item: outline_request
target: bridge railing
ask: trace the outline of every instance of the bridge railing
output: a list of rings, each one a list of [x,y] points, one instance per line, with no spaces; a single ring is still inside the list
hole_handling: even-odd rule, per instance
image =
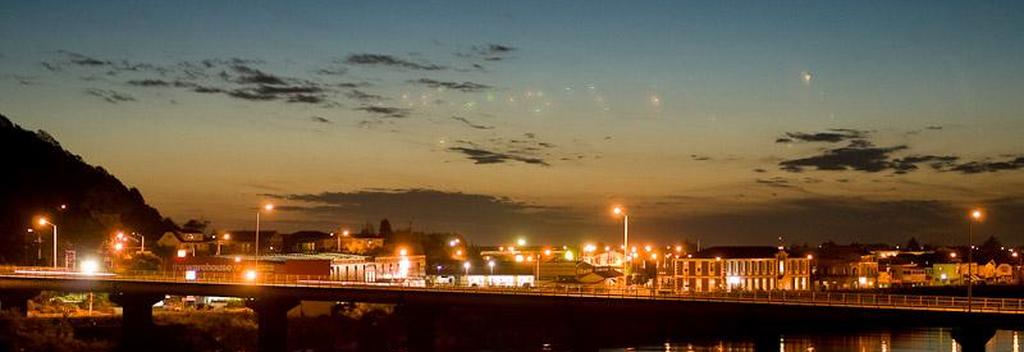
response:
[[[1008,298],[976,297],[970,300],[962,296],[935,296],[819,291],[769,291],[665,292],[646,287],[634,287],[630,288],[574,285],[525,286],[471,286],[433,283],[425,281],[402,281],[387,283],[373,283],[331,280],[328,276],[312,275],[293,275],[269,273],[258,273],[254,276],[248,276],[244,273],[197,272],[193,278],[182,272],[150,271],[123,271],[115,274],[89,275],[70,273],[62,269],[0,266],[0,274],[81,280],[132,281],[176,283],[342,288],[460,293],[628,299],[708,301],[760,304],[784,304],[808,306],[840,306],[844,307],[962,311],[995,312],[1024,314],[1024,299]]]

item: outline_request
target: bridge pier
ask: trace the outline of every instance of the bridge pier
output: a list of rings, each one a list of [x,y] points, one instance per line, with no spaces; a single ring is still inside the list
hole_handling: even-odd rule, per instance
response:
[[[258,326],[258,345],[257,350],[261,352],[282,352],[287,350],[287,338],[288,334],[287,323],[287,312],[296,306],[301,302],[297,299],[292,297],[268,296],[261,296],[263,297],[251,298],[246,301],[246,306],[254,310],[257,316]]]
[[[969,325],[964,325],[960,327],[952,329],[951,333],[951,337],[961,346],[962,352],[985,352],[987,343],[995,335],[996,329],[988,326],[971,324]]]
[[[109,294],[110,301],[122,307],[122,346],[124,350],[141,350],[148,349],[146,345],[150,341],[153,336],[154,325],[152,317],[152,306],[165,298],[165,295],[151,294],[130,294],[123,292],[118,292]]]
[[[13,290],[11,291],[5,291],[0,294],[0,310],[14,310],[27,315],[28,311],[28,301],[38,295],[38,291]]]
[[[438,322],[443,312],[442,308],[432,306],[420,305],[406,305],[398,305],[395,312],[405,319],[405,325],[408,351],[413,352],[433,352],[437,350],[437,328]]]

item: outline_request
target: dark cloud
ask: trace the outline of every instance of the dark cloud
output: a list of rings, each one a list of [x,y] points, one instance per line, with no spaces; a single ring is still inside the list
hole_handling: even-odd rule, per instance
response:
[[[703,155],[691,154],[690,156],[692,160],[697,161],[708,161],[712,159],[710,156]]]
[[[985,233],[994,234],[1006,241],[1008,234],[1024,233],[1024,202],[1020,197],[1002,199],[961,202],[942,200],[878,200],[850,197],[811,197],[771,201],[753,206],[729,206],[710,214],[662,215],[637,223],[637,233],[650,233],[671,240],[676,232],[688,233],[691,239],[701,238],[708,244],[772,244],[780,234],[787,243],[818,243],[829,240],[840,242],[876,243],[880,242],[899,243],[913,236],[927,243],[942,244],[962,244],[964,221],[969,208],[982,205],[988,214],[985,225]]]
[[[501,196],[455,192],[427,189],[366,189],[352,192],[328,192],[304,194],[269,194],[264,196],[279,200],[281,211],[294,213],[330,227],[337,227],[339,220],[354,225],[386,218],[401,227],[410,222],[417,231],[445,232],[456,232],[466,234],[474,243],[489,244],[505,240],[510,232],[538,234],[530,240],[555,240],[559,237],[542,238],[557,228],[576,226],[582,217],[566,209],[531,204]]]
[[[354,54],[348,56],[344,62],[350,65],[359,65],[378,66],[399,68],[415,70],[435,71],[445,69],[445,67],[429,63],[419,63],[407,60],[401,59],[391,55],[381,54]]]
[[[375,94],[367,93],[357,89],[353,89],[345,94],[348,98],[355,100],[364,101],[374,101],[383,100],[384,98],[383,96]]]
[[[323,123],[328,124],[332,123],[332,121],[326,118],[318,116],[312,116],[311,119],[311,121],[319,123]]]
[[[363,111],[384,117],[393,118],[403,118],[408,117],[409,111],[408,109],[398,108],[394,107],[378,106],[361,106],[354,109],[359,111]]]
[[[518,49],[508,45],[491,43],[489,44],[471,46],[468,51],[460,52],[456,53],[456,56],[467,58],[472,58],[481,59],[487,61],[500,61],[506,59],[508,55]]]
[[[433,88],[442,88],[456,90],[464,92],[476,92],[492,88],[490,86],[467,81],[461,82],[438,81],[432,79],[422,78],[420,79],[407,81],[410,83],[427,86]]]
[[[116,104],[124,102],[130,102],[135,101],[135,98],[128,94],[106,89],[89,88],[85,90],[86,94],[93,96],[98,97],[109,103]]]
[[[285,78],[270,74],[248,65],[237,64],[230,66],[236,75],[232,75],[226,72],[222,72],[222,77],[233,82],[241,84],[277,85],[289,85]]]
[[[776,143],[789,143],[798,141],[805,142],[822,142],[835,143],[849,140],[865,138],[869,133],[868,131],[849,129],[830,129],[825,132],[810,133],[796,132],[787,132],[785,137],[776,138]]]
[[[896,151],[905,150],[907,146],[898,146],[885,148],[871,147],[865,147],[852,145],[850,146],[826,150],[823,154],[805,158],[786,160],[779,163],[782,170],[793,172],[800,172],[807,168],[812,168],[818,170],[852,170],[870,172],[878,172],[893,169],[898,166],[891,160],[891,154]]]
[[[949,166],[947,170],[950,171],[959,172],[963,174],[972,174],[989,173],[1001,171],[1005,171],[1018,170],[1024,167],[1024,156],[1020,156],[1012,159],[1001,161],[973,161],[955,165]]]
[[[795,187],[790,183],[790,181],[782,177],[771,177],[773,178],[762,179],[758,179],[754,182],[764,185],[771,187],[782,188],[791,188]]]
[[[458,152],[463,154],[469,159],[473,160],[475,164],[495,164],[516,161],[528,164],[533,164],[537,165],[550,166],[547,162],[542,159],[534,157],[530,157],[481,149],[473,147],[449,147],[448,151]]]
[[[476,129],[485,130],[493,129],[495,127],[491,126],[479,125],[474,123],[471,121],[463,117],[455,116],[450,117],[454,120],[461,122],[465,125],[472,128]]]
[[[321,69],[318,69],[313,72],[321,75],[334,76],[340,76],[346,74],[348,70],[345,68],[325,68]]]

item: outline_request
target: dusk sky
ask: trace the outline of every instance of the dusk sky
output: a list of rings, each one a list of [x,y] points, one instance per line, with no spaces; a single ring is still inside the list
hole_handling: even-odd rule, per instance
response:
[[[614,204],[629,208],[633,239],[665,243],[686,239],[711,244],[773,244],[781,234],[787,243],[904,241],[912,236],[934,243],[965,242],[967,209],[984,206],[989,216],[979,230],[1015,244],[1024,239],[1024,2],[848,1],[776,2],[420,1],[398,2],[216,1],[25,1],[0,4],[0,111],[25,128],[49,131],[69,150],[141,190],[150,204],[180,223],[191,218],[209,219],[217,229],[251,228],[256,207],[267,200],[281,207],[263,226],[283,231],[304,229],[330,231],[388,217],[396,228],[460,232],[476,243],[504,243],[522,235],[536,242],[619,241],[621,223],[608,212]]]

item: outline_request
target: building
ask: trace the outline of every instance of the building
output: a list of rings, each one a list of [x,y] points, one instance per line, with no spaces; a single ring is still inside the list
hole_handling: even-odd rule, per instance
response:
[[[200,232],[182,231],[167,231],[156,242],[158,247],[169,249],[172,255],[181,256],[205,256],[214,252],[210,250],[215,246],[211,238]]]
[[[878,279],[879,265],[874,255],[868,254],[850,254],[840,255],[836,254],[828,255],[823,253],[813,261],[815,269],[812,274],[816,287],[825,290],[866,289],[876,287]]]
[[[330,280],[369,283],[380,282],[403,283],[422,283],[426,275],[426,255],[405,255],[373,257],[349,254],[329,253],[321,253],[320,256],[328,256],[332,258],[330,266]]]
[[[694,254],[673,258],[670,265],[672,274],[671,287],[673,291],[682,292],[758,291],[781,290],[808,290],[810,286],[810,259],[806,257],[792,257],[784,250],[774,247],[712,247]]]

